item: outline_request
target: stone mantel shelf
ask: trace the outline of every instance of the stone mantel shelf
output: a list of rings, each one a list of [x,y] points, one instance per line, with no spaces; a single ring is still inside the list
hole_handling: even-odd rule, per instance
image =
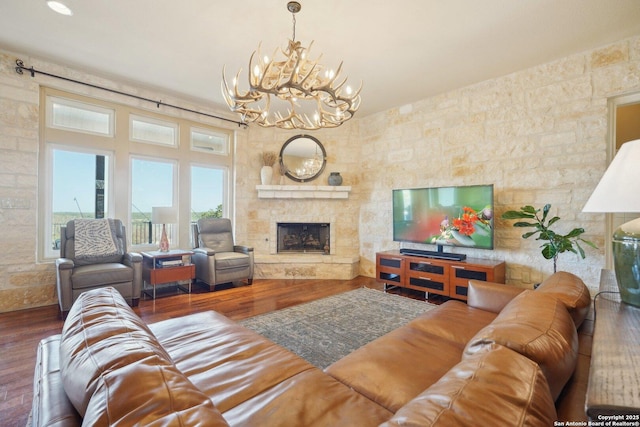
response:
[[[256,188],[258,192],[258,198],[265,199],[347,199],[351,190],[351,186],[331,186],[301,185],[257,185]]]

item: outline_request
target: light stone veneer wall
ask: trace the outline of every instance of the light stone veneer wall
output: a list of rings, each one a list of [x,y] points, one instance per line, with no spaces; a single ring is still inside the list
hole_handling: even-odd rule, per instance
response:
[[[151,99],[160,99],[165,103],[177,105],[197,111],[212,113],[210,106],[199,105],[171,94],[141,88],[83,72],[16,52],[4,51],[0,45],[0,254],[0,312],[57,304],[55,285],[55,265],[51,262],[39,263],[36,259],[38,171],[38,161],[40,122],[39,90],[41,85],[114,102],[211,125],[237,130],[237,126],[224,121],[166,107],[157,108],[154,104],[61,80],[36,74],[33,79],[26,71],[23,76],[15,73],[15,59],[22,59],[27,67],[32,66],[36,69]],[[236,133],[236,145],[246,147],[246,132],[240,129]],[[241,155],[236,159],[237,170],[246,169],[246,158]],[[181,231],[180,241],[189,242],[188,234]],[[127,206],[116,206],[116,211],[127,213]]]
[[[581,209],[606,167],[608,113],[607,98],[640,91],[640,36],[603,47],[370,116],[352,120],[339,128],[312,133],[324,143],[329,161],[321,179],[311,184],[325,184],[330,171],[339,171],[352,190],[347,200],[259,200],[255,186],[259,183],[260,155],[264,150],[278,151],[284,142],[298,132],[251,127],[236,132],[235,202],[237,242],[254,246],[260,260],[257,277],[327,277],[339,275],[375,275],[375,252],[398,248],[391,235],[391,189],[396,188],[487,183],[495,184],[496,217],[506,210],[529,204],[540,206],[550,202],[566,230],[582,225],[600,250],[587,249],[588,259],[579,262],[572,254],[562,254],[558,268],[580,275],[592,288],[597,287],[599,272],[604,264],[604,215],[581,213]],[[197,105],[169,94],[145,90],[0,48],[0,253],[0,312],[58,303],[55,294],[55,269],[52,263],[36,263],[39,114],[39,85],[44,85],[148,109],[144,103],[39,75],[34,78],[17,75],[14,70],[16,57],[39,69],[198,110],[209,111],[207,106]],[[270,223],[274,217],[298,215],[337,218],[336,253],[326,258],[316,256],[304,261],[294,258],[281,263],[262,255],[269,253]],[[465,250],[468,255],[506,260],[508,281],[519,286],[540,281],[550,273],[553,266],[539,255],[538,242],[520,239],[520,231],[497,219],[495,251]],[[162,112],[216,125],[227,125],[192,114],[167,110]]]
[[[248,127],[248,147],[237,147],[247,159],[248,168],[236,180],[236,221],[247,227],[237,229],[236,242],[254,246],[256,262],[255,278],[351,279],[359,275],[359,238],[358,231],[360,204],[359,177],[361,150],[358,137],[359,131],[358,120],[353,120],[336,129],[314,131],[313,136],[319,139],[325,148],[327,156],[327,164],[319,179],[306,183],[297,183],[285,177],[283,184],[311,185],[327,185],[329,172],[340,172],[343,179],[343,185],[352,186],[347,199],[259,199],[256,187],[260,182],[261,155],[265,151],[279,152],[283,144],[292,136],[299,135],[301,131],[291,131],[264,129],[254,126]],[[330,255],[302,254],[272,255],[273,226],[277,221],[330,222],[335,239]],[[280,184],[280,175],[277,166],[274,172],[273,184]]]
[[[597,289],[600,270],[604,265],[605,215],[581,213],[582,208],[606,168],[608,137],[608,98],[640,91],[640,38],[635,37],[553,62],[449,92],[360,120],[361,163],[360,192],[362,200],[359,225],[362,275],[375,276],[375,252],[399,247],[392,241],[391,188],[480,184],[495,184],[496,249],[492,251],[464,250],[469,256],[502,259],[507,262],[507,282],[520,285],[541,281],[553,271],[552,263],[541,256],[538,241],[521,239],[522,230],[498,218],[505,211],[529,204],[538,207],[551,202],[552,214],[560,216],[559,231],[567,232],[574,227],[586,228],[585,237],[599,246],[600,250],[586,249],[587,259],[581,260],[569,252],[560,256],[558,269],[576,273],[593,289]]]

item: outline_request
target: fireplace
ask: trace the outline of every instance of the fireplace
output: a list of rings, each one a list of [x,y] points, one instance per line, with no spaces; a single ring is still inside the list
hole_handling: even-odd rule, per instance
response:
[[[330,254],[330,223],[307,223],[285,222],[277,222],[277,253],[319,253]]]

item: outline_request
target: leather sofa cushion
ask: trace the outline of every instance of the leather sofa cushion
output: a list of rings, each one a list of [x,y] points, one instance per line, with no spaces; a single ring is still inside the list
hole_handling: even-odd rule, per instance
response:
[[[78,412],[84,417],[90,400],[103,374],[147,358],[154,358],[156,364],[167,366],[172,364],[171,358],[158,342],[149,329],[131,309],[118,291],[111,287],[106,287],[82,293],[71,308],[63,327],[60,348],[60,368],[65,392]]]
[[[591,298],[589,290],[582,280],[578,277],[568,272],[556,272],[541,283],[536,290],[538,292],[546,293],[554,296],[562,301],[566,307],[574,321],[576,328],[580,327],[589,311],[591,302]]]
[[[215,255],[215,260],[216,270],[232,269],[241,268],[245,268],[249,267],[250,263],[250,257],[246,254],[235,252],[217,252]]]
[[[134,277],[133,268],[127,266],[123,264],[115,263],[102,263],[76,267],[73,271],[71,278],[73,289],[78,289],[93,288],[100,286],[118,283],[132,282]]]
[[[526,290],[514,298],[502,311],[493,322],[482,329],[469,342],[465,350],[465,357],[483,349],[486,343],[498,343],[519,353],[538,363],[548,382],[554,400],[558,397],[562,389],[574,371],[577,361],[578,339],[574,323],[563,303],[551,295],[530,290]]]
[[[402,408],[388,421],[382,424],[383,427],[401,426],[406,427],[439,426],[446,427],[465,426],[551,426],[557,418],[554,402],[550,394],[546,379],[536,363],[500,345],[488,344],[456,365],[435,384],[426,390]]]
[[[212,399],[217,408],[223,413],[229,409],[273,387],[287,378],[293,377],[301,372],[317,368],[301,358],[252,331],[216,312],[208,311],[177,318],[164,320],[149,325],[165,350],[170,354],[175,366],[193,382],[195,386]]]
[[[474,280],[469,280],[468,284],[467,303],[470,306],[478,309],[495,313],[500,313],[507,304],[516,296],[526,289],[493,282]]]
[[[176,367],[200,390],[211,399],[229,423],[234,426],[349,425],[362,425],[365,423],[346,423],[339,420],[366,420],[366,425],[377,425],[392,416],[390,412],[331,377],[301,358],[264,337],[213,311],[208,311],[162,321],[148,325],[165,349],[170,353]]]
[[[157,362],[156,357],[149,357],[123,367],[105,372],[98,380],[96,389],[89,403],[82,425],[125,427],[136,425],[151,426],[174,426],[178,427],[204,425],[213,427],[229,426],[208,397],[196,388],[176,367]]]
[[[210,221],[202,220],[198,221],[199,243],[198,247],[204,247],[215,250],[217,252],[233,252],[233,238],[230,219],[226,218],[223,218],[215,221]]]
[[[358,349],[324,369],[327,373],[390,411],[395,412],[429,386],[434,383],[461,359],[464,345],[444,339],[439,336],[405,325],[385,335]]]
[[[286,379],[256,396],[223,413],[226,420],[234,427],[260,427],[264,426],[275,427],[315,426],[337,427],[342,426],[376,426],[392,417],[392,413],[317,369],[311,369]]]
[[[495,319],[498,314],[471,307],[463,302],[453,300],[449,300],[437,308],[430,310],[419,316],[408,324],[412,328],[458,343],[463,347],[481,329]]]

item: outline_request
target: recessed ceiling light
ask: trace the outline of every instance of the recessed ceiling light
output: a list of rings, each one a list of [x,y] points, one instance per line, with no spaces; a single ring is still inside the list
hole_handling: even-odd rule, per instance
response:
[[[47,0],[47,5],[53,10],[58,13],[66,16],[70,16],[74,14],[72,11],[68,6],[63,3],[59,1],[49,0],[48,2]]]

